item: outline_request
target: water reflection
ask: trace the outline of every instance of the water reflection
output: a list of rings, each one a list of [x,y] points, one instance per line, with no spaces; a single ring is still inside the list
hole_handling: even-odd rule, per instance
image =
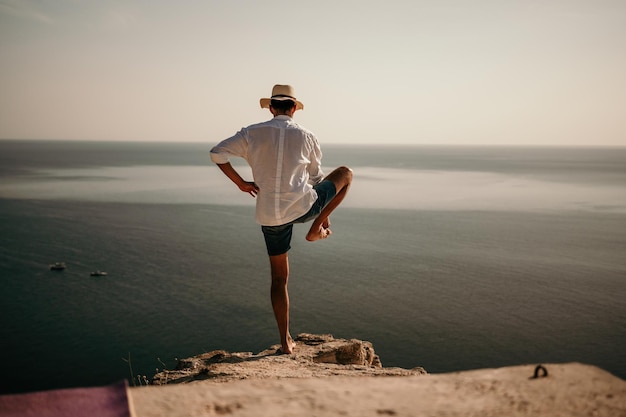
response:
[[[345,206],[364,208],[385,208],[427,210],[497,210],[516,211],[559,210],[594,210],[626,213],[626,194],[624,186],[591,184],[587,182],[556,182],[520,175],[472,171],[431,171],[369,167],[355,167],[355,178],[349,197],[344,201]],[[0,189],[0,197],[34,199],[66,199],[145,203],[183,203],[241,205],[254,205],[254,199],[241,192],[214,166],[136,166],[81,169],[54,169],[34,172],[33,175],[4,179]],[[237,167],[244,177],[251,178],[249,167]]]

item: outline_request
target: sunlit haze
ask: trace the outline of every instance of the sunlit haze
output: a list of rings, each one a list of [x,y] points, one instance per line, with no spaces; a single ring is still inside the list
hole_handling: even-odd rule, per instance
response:
[[[626,2],[621,0],[475,1],[458,0],[362,1],[156,1],[0,0],[0,139],[41,139],[215,142],[230,136],[243,126],[272,117],[258,105],[259,97],[269,97],[273,83],[292,84],[305,109],[294,116],[324,143],[402,144],[463,144],[626,145]]]

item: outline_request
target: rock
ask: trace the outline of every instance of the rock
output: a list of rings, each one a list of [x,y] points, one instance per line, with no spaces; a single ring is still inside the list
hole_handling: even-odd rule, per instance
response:
[[[280,345],[275,345],[257,354],[246,352],[230,353],[222,349],[179,360],[175,370],[165,370],[154,375],[152,381],[153,385],[176,384],[202,380],[211,380],[215,382],[225,382],[244,379],[292,378],[305,378],[338,375],[353,376],[363,375],[382,376],[405,376],[427,374],[423,368],[406,369],[400,368],[384,368],[371,343],[355,339],[336,339],[331,335],[317,335],[304,333],[295,337],[296,347],[292,355],[284,355],[279,352]]]
[[[208,380],[185,384],[137,387],[130,390],[130,397],[137,417],[179,417],[200,416],[267,417],[286,416],[296,417],[315,416],[342,417],[387,416],[506,417],[543,417],[566,416],[626,417],[626,382],[596,367],[578,363],[556,364],[545,363],[546,375],[535,378],[536,364],[439,374],[379,377],[365,377],[350,373],[331,377],[282,379],[278,378],[237,380],[227,383],[213,383]],[[314,364],[313,365],[345,369],[359,365]],[[297,362],[284,354],[280,361]],[[246,361],[232,365],[250,364]],[[306,372],[312,372],[307,364]]]

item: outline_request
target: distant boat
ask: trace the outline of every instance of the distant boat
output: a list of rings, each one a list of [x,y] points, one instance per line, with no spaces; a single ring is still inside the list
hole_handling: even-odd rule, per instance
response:
[[[107,272],[96,270],[98,271],[91,272],[90,276],[107,276]]]
[[[57,271],[61,271],[66,269],[67,268],[65,263],[63,262],[57,262],[55,263],[50,265],[50,270]]]

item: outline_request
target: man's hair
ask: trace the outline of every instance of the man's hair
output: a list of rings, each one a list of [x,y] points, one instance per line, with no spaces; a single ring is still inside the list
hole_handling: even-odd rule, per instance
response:
[[[278,100],[272,99],[270,105],[271,107],[280,112],[285,112],[290,110],[295,106],[295,102],[292,100]]]

